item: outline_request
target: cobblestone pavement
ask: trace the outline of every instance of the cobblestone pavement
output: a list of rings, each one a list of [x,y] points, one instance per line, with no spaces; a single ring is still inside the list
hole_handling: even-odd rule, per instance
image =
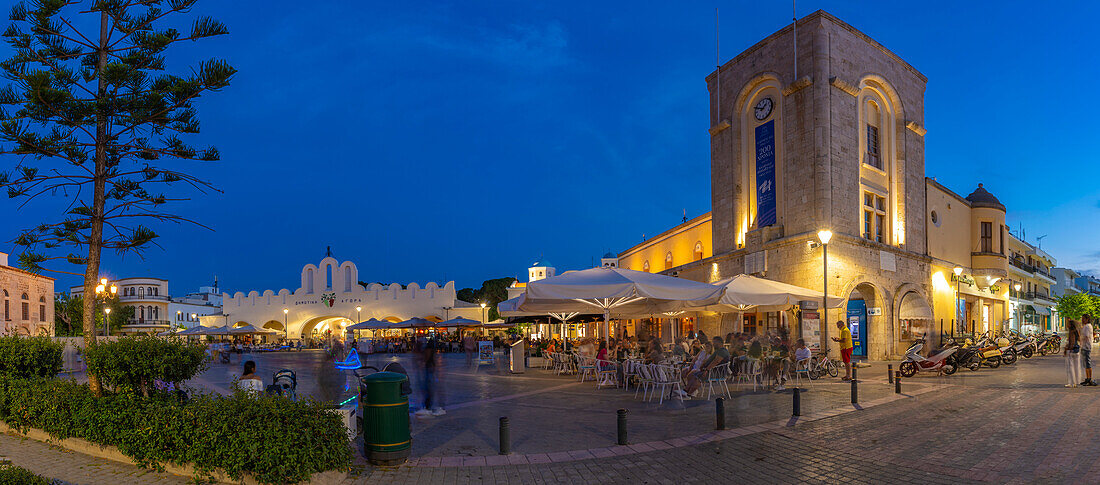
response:
[[[94,457],[70,451],[41,442],[7,434],[0,434],[0,461],[9,460],[12,464],[26,468],[39,475],[73,485],[115,485],[138,484],[188,484],[190,480],[179,476],[147,470],[113,461]]]
[[[857,483],[946,483],[971,482],[1016,483],[1090,481],[1100,472],[1100,423],[1100,388],[1063,389],[1064,367],[1059,356],[1020,361],[1017,365],[994,370],[963,371],[952,377],[920,376],[905,381],[906,390],[918,395],[889,402],[891,389],[885,382],[885,363],[862,369],[861,402],[885,402],[859,411],[842,402],[847,385],[818,381],[806,400],[829,401],[834,411],[804,410],[804,414],[841,414],[781,426],[789,412],[789,395],[773,392],[735,394],[726,407],[731,427],[743,426],[702,443],[661,437],[705,433],[713,427],[713,401],[691,401],[683,408],[642,407],[631,411],[631,448],[614,446],[614,403],[634,400],[630,392],[610,389],[596,391],[591,383],[577,384],[572,379],[531,372],[519,378],[483,368],[476,376],[464,369],[452,369],[452,410],[444,417],[414,422],[415,440],[426,444],[414,449],[414,464],[391,468],[372,468],[359,458],[347,483],[587,483],[688,483],[728,479],[767,483],[819,483],[843,481]],[[184,483],[185,479],[94,459],[12,436],[0,436],[0,456],[37,473],[75,483]],[[514,438],[519,428],[535,430],[512,445],[527,464],[484,466],[495,462],[495,419],[505,409],[512,415]],[[586,427],[594,429],[569,439],[546,437]],[[606,420],[592,409],[611,410]]]

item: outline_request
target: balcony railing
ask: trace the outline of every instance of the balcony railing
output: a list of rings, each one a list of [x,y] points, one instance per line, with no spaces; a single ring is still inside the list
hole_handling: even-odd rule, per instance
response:
[[[1019,268],[1023,270],[1028,273],[1035,273],[1036,271],[1035,266],[1028,264],[1022,260],[1018,260],[1014,258],[1010,258],[1010,264]]]
[[[1055,280],[1055,278],[1047,271],[1040,267],[1036,267],[1036,268],[1035,272],[1040,275],[1044,276],[1049,279],[1051,280]]]
[[[171,321],[169,320],[138,319],[131,319],[127,321],[126,325],[137,325],[150,326],[154,325],[163,326],[167,326],[171,325]]]
[[[129,301],[150,300],[154,300],[169,301],[171,296],[159,295],[150,295],[146,294],[144,295],[120,295],[119,297],[120,301]]]
[[[1051,302],[1056,301],[1052,297],[1047,294],[1043,293],[1031,292],[1027,292],[1027,299],[1034,300],[1043,300]]]

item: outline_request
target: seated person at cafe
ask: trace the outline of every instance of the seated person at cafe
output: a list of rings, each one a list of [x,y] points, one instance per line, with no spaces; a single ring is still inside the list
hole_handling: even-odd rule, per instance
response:
[[[663,358],[662,345],[657,337],[652,337],[647,345],[647,351],[645,359],[645,363],[651,363],[655,364],[661,362]]]
[[[763,354],[763,348],[758,340],[754,340],[748,348],[746,355],[750,358],[758,360],[762,358]]]
[[[682,397],[686,397],[695,393],[701,386],[701,380],[711,369],[729,362],[730,358],[730,354],[724,345],[723,339],[717,336],[713,338],[713,351],[700,368],[689,373],[686,384]]]
[[[804,339],[799,338],[796,342],[796,348],[794,353],[793,358],[795,362],[805,360],[811,358],[812,354],[811,350],[806,346]]]
[[[678,338],[672,348],[672,355],[682,359],[688,355],[684,339],[682,338]]]

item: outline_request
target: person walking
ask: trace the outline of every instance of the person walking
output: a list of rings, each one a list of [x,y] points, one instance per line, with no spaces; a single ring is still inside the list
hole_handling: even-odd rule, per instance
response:
[[[841,356],[845,366],[845,374],[841,380],[846,381],[851,380],[852,372],[852,364],[851,359],[854,347],[851,333],[843,321],[837,320],[836,325],[840,333],[840,337],[832,337],[832,340],[838,342],[840,345]]]
[[[1065,357],[1067,377],[1067,383],[1064,387],[1075,388],[1078,386],[1078,382],[1080,371],[1080,335],[1077,322],[1072,320],[1067,320],[1067,336],[1065,345],[1063,351]]]
[[[1082,318],[1079,341],[1080,349],[1080,363],[1084,370],[1085,378],[1081,385],[1084,386],[1098,386],[1092,379],[1091,356],[1090,358],[1094,332],[1089,315]]]

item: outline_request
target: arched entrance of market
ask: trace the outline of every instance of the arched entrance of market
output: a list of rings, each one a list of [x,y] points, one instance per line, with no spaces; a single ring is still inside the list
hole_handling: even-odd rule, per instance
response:
[[[299,335],[303,339],[313,339],[326,338],[331,335],[332,338],[342,339],[345,335],[344,328],[354,322],[343,316],[326,315],[312,318],[303,323]]]
[[[883,299],[879,290],[875,285],[865,280],[861,281],[856,280],[860,282],[849,285],[846,293],[842,293],[848,300],[840,316],[851,332],[854,346],[853,357],[881,357],[887,353],[885,342]],[[835,331],[835,323],[829,326],[829,331]]]
[[[283,323],[275,320],[272,320],[265,323],[262,328],[275,331],[282,332],[285,330]]]

